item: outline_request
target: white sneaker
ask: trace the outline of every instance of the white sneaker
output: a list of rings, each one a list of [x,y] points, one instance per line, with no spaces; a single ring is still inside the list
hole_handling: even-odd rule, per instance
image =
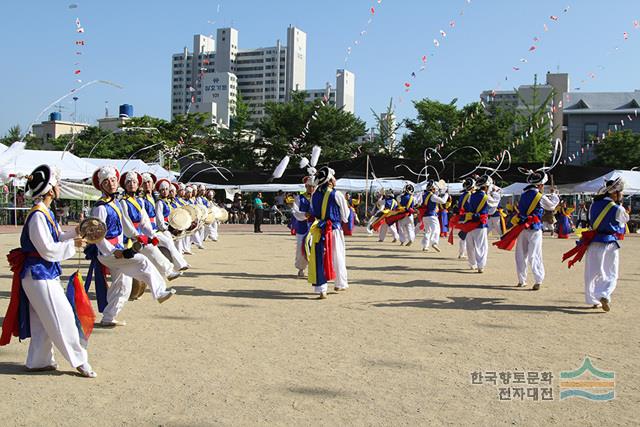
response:
[[[76,368],[81,375],[82,376],[88,378],[96,378],[97,374],[88,363],[86,363]]]
[[[102,320],[100,323],[101,326],[104,327],[112,328],[118,326],[126,326],[126,321],[120,321],[116,320],[110,321],[106,321]]]
[[[181,276],[182,276],[183,273],[180,271],[173,271],[167,276],[167,280],[170,281],[174,280]]]
[[[157,299],[158,303],[162,304],[172,297],[176,292],[175,289],[169,289],[171,290],[167,290],[167,293]]]

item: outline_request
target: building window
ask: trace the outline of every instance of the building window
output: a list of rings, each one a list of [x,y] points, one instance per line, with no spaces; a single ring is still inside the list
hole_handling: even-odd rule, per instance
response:
[[[592,141],[597,138],[598,134],[598,124],[594,123],[586,123],[584,126],[583,143],[588,143]]]

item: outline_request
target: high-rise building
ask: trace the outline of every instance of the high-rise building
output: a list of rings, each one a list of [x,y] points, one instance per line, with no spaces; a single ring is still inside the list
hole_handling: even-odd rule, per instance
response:
[[[324,89],[309,89],[305,90],[306,94],[305,102],[313,102],[318,99],[326,98],[329,104],[346,112],[355,113],[355,107],[354,103],[355,97],[355,75],[349,71],[340,69],[336,73],[336,82],[334,87],[328,81]]]
[[[306,34],[298,28],[291,27],[287,29],[287,46],[283,46],[278,39],[275,46],[255,49],[239,49],[239,34],[235,28],[221,28],[217,30],[216,39],[202,35],[195,35],[191,54],[186,47],[182,53],[174,54],[172,58],[172,99],[171,106],[172,116],[196,111],[205,112],[217,111],[216,121],[223,125],[228,125],[230,117],[235,114],[236,92],[241,94],[244,102],[248,104],[251,119],[255,121],[264,116],[264,105],[267,101],[284,102],[292,90],[304,90],[306,82]],[[211,86],[213,80],[222,79],[221,73],[231,74],[235,77],[223,78],[229,81],[227,93],[217,91],[215,98],[205,96],[204,86]],[[212,106],[210,102],[228,104],[228,114],[222,113],[220,105]],[[210,77],[213,73],[217,77]]]

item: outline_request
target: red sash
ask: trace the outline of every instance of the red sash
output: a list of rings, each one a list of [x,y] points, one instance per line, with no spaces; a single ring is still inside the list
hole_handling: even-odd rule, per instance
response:
[[[568,268],[570,268],[576,263],[581,261],[589,246],[591,244],[597,233],[597,231],[593,230],[583,231],[581,237],[576,246],[569,251],[563,254],[562,262],[572,257],[574,258],[568,261]]]
[[[20,296],[21,280],[20,276],[24,266],[24,263],[27,257],[34,257],[41,258],[37,252],[24,253],[20,248],[11,250],[7,257],[10,265],[10,269],[13,273],[10,300],[2,326],[2,332],[0,338],[0,346],[4,346],[10,342],[12,336],[19,336],[19,312]]]
[[[532,224],[541,222],[538,216],[528,216],[526,221],[511,228],[508,232],[503,235],[499,241],[493,243],[497,248],[505,250],[512,250],[516,242],[518,237],[523,230],[530,228]]]
[[[336,275],[333,265],[333,259],[332,255],[333,251],[333,244],[334,246],[332,231],[332,221],[328,219],[325,222],[324,236],[325,238],[325,250],[323,255],[324,273],[326,280],[330,281],[335,279]]]
[[[424,230],[424,224],[423,219],[426,213],[427,207],[426,205],[423,205],[418,208],[418,215],[419,221],[418,225],[420,230]]]
[[[448,238],[448,243],[452,244],[453,246],[454,242],[454,230],[459,227],[459,223],[461,215],[462,214],[451,215],[449,222],[449,228],[450,230]]]

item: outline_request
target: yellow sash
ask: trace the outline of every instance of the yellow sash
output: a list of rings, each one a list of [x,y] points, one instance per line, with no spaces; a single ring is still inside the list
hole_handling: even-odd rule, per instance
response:
[[[33,207],[29,213],[29,216],[33,213],[37,211],[42,212],[45,216],[45,217],[52,227],[55,232],[55,237],[59,237],[60,230],[59,229],[56,223],[53,218],[52,218],[49,210],[45,208],[42,207],[38,204]]]
[[[484,207],[488,199],[488,195],[486,194],[485,194],[475,210],[475,214],[478,214]],[[465,214],[465,221],[471,221],[474,213],[468,212],[466,213]]]
[[[142,208],[135,197],[130,197],[132,196],[127,195],[125,199],[126,200],[132,203],[137,210],[141,213],[142,213]]]
[[[467,192],[464,197],[463,196],[462,202],[459,207],[460,208],[464,209],[464,206],[468,200],[472,193],[471,192]]]
[[[305,245],[307,249],[307,259],[309,260],[308,271],[308,283],[316,283],[317,276],[316,253],[316,244],[321,241],[322,231],[318,224],[320,220],[325,220],[326,218],[329,197],[333,189],[327,188],[324,194],[321,209],[321,218],[315,220],[311,226],[305,240]]]
[[[530,205],[527,210],[527,216],[531,215],[531,214],[538,204],[542,197],[542,193],[538,192],[534,197],[532,200]]]
[[[110,199],[101,198],[100,200],[112,207],[117,214],[122,225],[122,212],[121,212],[119,207],[116,205],[114,200],[112,198],[109,202],[108,200]]]
[[[615,206],[615,203],[611,202],[609,202],[609,203],[601,212],[598,216],[592,227],[593,230],[597,230],[599,226],[606,216],[609,211]]]
[[[428,202],[429,202],[431,197],[432,197],[433,193],[429,193],[425,200],[424,199],[423,205],[426,206],[427,206]]]

